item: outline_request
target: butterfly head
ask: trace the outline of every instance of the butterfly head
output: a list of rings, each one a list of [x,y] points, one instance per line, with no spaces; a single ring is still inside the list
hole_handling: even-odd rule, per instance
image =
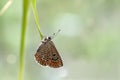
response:
[[[46,37],[42,40],[42,43],[45,43],[51,41],[61,30],[59,28],[58,32],[52,34],[54,35]]]
[[[50,37],[46,37],[42,40],[45,42],[51,41],[51,37],[49,36]]]

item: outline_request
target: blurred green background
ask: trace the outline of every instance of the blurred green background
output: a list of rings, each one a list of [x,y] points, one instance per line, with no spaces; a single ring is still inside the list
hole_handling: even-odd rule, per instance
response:
[[[37,8],[39,16],[41,28],[41,30],[44,35],[45,36],[49,36],[58,31],[58,29],[61,29],[61,31],[53,40],[59,52],[63,60],[64,66],[61,68],[55,69],[47,67],[44,67],[36,63],[34,56],[35,53],[40,44],[40,39],[39,34],[37,29],[32,11],[32,9],[30,8],[26,39],[25,50],[25,63],[24,80],[120,80],[120,44],[120,0],[37,0]],[[0,80],[17,80],[18,78],[19,56],[21,28],[22,12],[22,1],[18,0],[13,0],[11,6],[3,13],[5,14],[0,15]],[[0,0],[0,10],[2,9],[5,4],[8,0]]]

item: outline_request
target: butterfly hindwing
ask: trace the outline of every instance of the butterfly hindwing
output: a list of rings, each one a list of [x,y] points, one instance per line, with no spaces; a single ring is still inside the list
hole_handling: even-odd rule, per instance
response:
[[[47,53],[45,49],[46,49],[46,44],[44,44],[42,43],[38,49],[35,55],[35,57],[38,62],[39,63],[44,66],[48,65],[47,64],[46,62],[47,62],[46,58],[47,54],[46,56]]]
[[[50,59],[49,58],[50,62],[48,65],[51,67],[54,67],[55,68],[63,66],[63,64],[60,56],[53,42],[51,41],[49,41],[50,47],[50,55],[49,57]]]

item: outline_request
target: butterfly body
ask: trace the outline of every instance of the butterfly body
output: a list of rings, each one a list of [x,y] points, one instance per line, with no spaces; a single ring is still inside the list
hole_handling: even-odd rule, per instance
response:
[[[38,49],[35,55],[35,57],[38,63],[44,66],[49,66],[53,68],[57,68],[63,66],[63,64],[60,56],[54,44],[51,40],[51,37],[48,37],[44,39]]]

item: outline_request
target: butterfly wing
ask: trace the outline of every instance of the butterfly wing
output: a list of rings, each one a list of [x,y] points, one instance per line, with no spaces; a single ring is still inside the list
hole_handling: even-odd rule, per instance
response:
[[[48,47],[47,49],[47,43],[45,44],[46,43],[42,43],[38,49],[35,55],[34,55],[36,59],[36,61],[40,64],[44,66],[48,66],[47,65],[48,56],[47,58],[48,55],[48,49],[47,51]]]
[[[49,55],[50,53],[49,60],[47,63],[47,65],[51,67],[56,68],[63,66],[63,63],[61,58],[53,42],[51,41],[48,42],[49,46],[49,53],[50,51]]]
[[[44,65],[42,66],[47,66],[47,65],[53,68],[57,68],[63,66],[63,64],[60,56],[53,42],[51,41],[47,41],[49,42],[43,43],[41,44],[37,51],[35,55],[35,57],[39,64]]]

